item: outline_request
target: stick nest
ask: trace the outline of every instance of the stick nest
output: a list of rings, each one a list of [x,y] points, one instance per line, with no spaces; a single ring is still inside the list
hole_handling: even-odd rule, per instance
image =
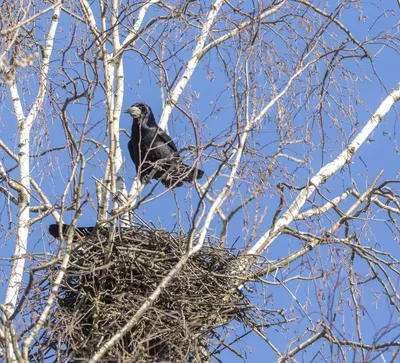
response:
[[[117,230],[113,243],[109,243],[109,231],[98,231],[76,243],[71,255],[70,263],[60,288],[57,302],[52,314],[46,346],[50,349],[64,352],[64,361],[86,361],[105,342],[121,329],[146,301],[162,280],[174,267],[185,253],[187,236],[172,234],[163,230],[151,230],[139,225],[133,228]],[[192,256],[139,321],[103,358],[102,362],[208,362],[209,342],[217,328],[229,324],[233,319],[240,320],[247,308],[244,296],[233,287],[234,281],[231,272],[245,258],[236,256],[229,249],[209,246],[204,246],[198,253]],[[56,268],[50,275],[50,282],[57,272]]]

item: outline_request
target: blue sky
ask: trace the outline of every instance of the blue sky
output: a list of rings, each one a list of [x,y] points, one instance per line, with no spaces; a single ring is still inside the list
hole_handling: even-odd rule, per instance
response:
[[[229,225],[227,247],[236,241],[235,251],[243,249],[247,243],[256,241],[269,227],[279,202],[275,185],[284,181],[301,187],[325,163],[336,157],[400,80],[398,49],[383,48],[382,43],[366,46],[374,56],[372,69],[369,59],[344,60],[341,64],[353,73],[347,79],[339,68],[333,74],[337,88],[331,86],[323,103],[329,111],[319,120],[315,115],[318,100],[317,91],[307,98],[312,88],[303,77],[298,80],[282,102],[286,107],[285,122],[293,128],[297,137],[310,136],[309,142],[287,147],[286,152],[299,159],[306,157],[308,162],[301,164],[282,158],[266,184],[264,193],[235,216]],[[311,326],[298,304],[302,305],[316,325],[316,320],[332,307],[337,315],[337,329],[351,337],[355,333],[354,316],[346,304],[351,302],[347,291],[341,297],[336,286],[347,283],[348,269],[344,262],[347,249],[330,245],[317,248],[303,259],[276,273],[276,278],[280,281],[299,274],[308,278],[312,271],[335,271],[323,280],[287,282],[286,287],[255,285],[254,302],[272,309],[284,308],[299,319],[283,328],[265,328],[265,333],[278,348],[284,351],[290,341]],[[232,75],[227,70],[238,58],[233,47],[235,41],[203,58],[180,101],[181,106],[193,116],[202,142],[229,140],[230,136],[226,129],[236,122],[232,90]],[[334,198],[352,186],[362,193],[383,168],[384,173],[380,180],[399,178],[399,163],[396,136],[399,131],[396,111],[391,110],[371,137],[370,142],[362,146],[351,163],[338,172],[320,189],[327,198]],[[36,124],[32,137],[33,153],[64,145],[65,139],[56,108],[50,101],[63,102],[70,87],[60,73],[61,51],[71,41],[73,26],[66,14],[62,14],[50,76],[54,82],[44,110]],[[138,212],[147,223],[170,230],[178,224],[186,231],[198,199],[193,186],[186,186],[165,194],[164,186],[157,186],[154,192],[164,195],[140,207]],[[246,167],[225,209],[227,213],[249,195],[258,178],[251,173],[268,164],[277,147],[276,107],[265,118],[249,140],[249,147],[260,152],[258,157],[245,156]],[[139,101],[148,102],[158,120],[162,110],[157,66],[146,63],[145,58],[130,50],[124,54],[125,82],[124,109]],[[351,3],[342,11],[340,19],[358,39],[369,39],[389,32],[399,19],[396,1],[369,3],[360,11]],[[40,183],[52,202],[60,199],[71,164],[67,149],[41,158],[32,158],[32,174]],[[398,316],[381,296],[380,285],[372,283],[360,288],[365,313],[362,323],[364,340],[372,344],[375,334],[391,322],[390,315]],[[369,228],[365,228],[365,219],[350,221],[352,231],[361,231],[361,241],[399,257],[397,235],[387,224],[387,215],[373,207],[368,215]],[[194,131],[190,122],[180,111],[174,110],[169,125],[171,136],[180,148],[194,144]],[[249,334],[241,346],[249,363],[274,361],[276,355],[256,334]],[[16,128],[8,94],[3,92],[4,101],[0,113],[0,137],[12,150],[17,151]],[[89,136],[99,141],[105,138],[105,115],[104,94],[99,86],[93,91],[94,105],[90,117],[91,130]],[[273,32],[265,33],[265,53],[260,52],[253,64],[256,68],[269,51],[291,67],[295,62],[289,48]],[[12,256],[14,234],[8,234],[7,226],[15,227],[16,210],[11,205],[9,214],[6,200],[1,196],[4,203],[0,216],[4,229],[1,233],[1,257]],[[54,220],[49,217],[32,229],[29,244],[31,253],[55,249],[54,241],[44,232]],[[106,158],[102,151],[87,166],[84,190],[95,200],[93,177],[102,178]],[[268,249],[267,258],[274,259],[284,256],[303,245],[297,240],[283,235]],[[326,217],[290,225],[304,231],[316,233],[328,229],[338,218],[332,211]],[[27,108],[35,94],[36,81],[34,69],[26,69],[26,79],[19,84],[24,104]],[[254,82],[257,86],[258,108],[269,100],[271,93],[267,75],[254,71]],[[68,75],[82,75],[84,70],[79,56],[81,44],[77,41],[67,56]],[[171,81],[191,53],[190,47],[165,62]],[[129,187],[135,175],[135,168],[128,155],[126,135],[120,134],[126,181]],[[86,107],[84,100],[67,108],[75,133],[81,127]],[[171,24],[167,29],[178,36],[168,44],[174,50],[193,36],[187,32],[181,35],[178,24]],[[248,229],[253,225],[256,211],[267,207],[266,216],[253,240],[249,241]],[[329,344],[317,344],[305,351],[298,361],[310,362],[320,348],[330,358]],[[211,150],[204,153],[201,166],[209,177],[218,165]],[[96,209],[89,203],[78,225],[84,226],[93,225],[96,219]],[[152,58],[159,49],[159,37],[146,38],[154,42],[154,47],[139,41],[138,48]],[[317,85],[323,77],[325,67],[322,62],[310,79]],[[356,259],[354,265],[360,275],[368,275],[369,267],[360,259]],[[225,362],[243,362],[225,351],[220,358]],[[130,116],[121,115],[121,126],[130,132]],[[327,45],[333,33],[340,41],[347,37],[335,28],[327,38]],[[215,217],[211,232],[220,233],[222,223]],[[0,149],[0,156],[7,168],[13,165]],[[89,155],[95,149],[92,143],[86,143],[83,150]],[[340,205],[344,212],[355,200],[350,198]],[[213,186],[216,192],[222,187],[225,179],[221,177]],[[296,192],[286,191],[286,204],[295,198]],[[283,76],[276,81],[277,88],[283,86],[288,78]],[[398,339],[399,329],[395,329],[386,336]],[[321,124],[326,135],[322,149]],[[324,200],[316,195],[313,202],[321,204]],[[80,27],[75,34],[77,40],[83,33]],[[278,283],[274,276],[268,276],[267,281]],[[74,215],[66,212],[65,223]],[[305,45],[299,40],[295,45],[300,48]],[[398,275],[393,275],[394,281],[398,285]],[[4,284],[0,292],[0,299],[4,293]],[[342,297],[343,308],[337,304]],[[338,120],[336,125],[329,114]],[[154,33],[162,34],[162,27]],[[318,354],[314,361],[322,361]],[[395,27],[389,34],[396,34]],[[299,25],[293,20],[293,28]],[[88,74],[94,80],[93,71]],[[18,176],[15,170],[10,176]],[[341,230],[337,236],[344,237]]]

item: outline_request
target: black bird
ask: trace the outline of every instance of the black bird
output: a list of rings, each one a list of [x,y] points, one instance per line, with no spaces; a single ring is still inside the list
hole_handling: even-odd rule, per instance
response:
[[[202,177],[204,173],[202,170],[184,164],[174,143],[167,133],[160,128],[156,123],[154,116],[150,107],[143,103],[136,103],[123,112],[130,114],[133,118],[131,135],[131,139],[128,143],[128,149],[131,157],[142,182],[146,182],[150,177],[159,180],[167,187],[177,187],[182,186],[184,182],[191,182]]]
[[[74,236],[73,240],[76,241],[80,239],[78,238],[83,238],[89,236],[93,231],[95,227],[76,227],[74,232]],[[58,224],[51,224],[49,227],[49,231],[50,235],[57,239],[60,239],[59,226]],[[64,236],[66,236],[66,234],[70,225],[64,224],[62,226],[62,231]]]

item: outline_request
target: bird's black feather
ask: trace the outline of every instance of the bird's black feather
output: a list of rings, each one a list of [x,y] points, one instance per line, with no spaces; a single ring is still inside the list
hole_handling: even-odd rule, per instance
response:
[[[80,238],[89,236],[93,231],[95,227],[76,227],[74,233],[74,241]],[[60,237],[60,233],[59,226],[58,224],[51,224],[49,227],[49,231],[50,235],[57,239],[61,238]],[[63,224],[62,227],[62,232],[64,236],[65,237],[70,226],[71,225]]]
[[[157,125],[151,109],[148,105],[141,103],[136,103],[124,112],[130,113],[133,118],[131,134],[131,139],[128,143],[128,149],[131,157],[142,182],[146,182],[149,177],[159,180],[167,187],[173,187],[182,186],[184,182],[192,182],[195,178],[200,179],[204,173],[202,170],[183,164],[177,148],[175,144],[168,134]]]

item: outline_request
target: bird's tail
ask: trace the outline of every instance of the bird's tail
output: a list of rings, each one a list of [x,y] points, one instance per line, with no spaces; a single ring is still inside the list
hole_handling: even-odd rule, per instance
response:
[[[191,170],[188,175],[186,179],[185,177],[185,181],[194,181],[195,179],[199,179],[203,177],[204,173],[204,171],[200,169],[189,166],[185,164],[183,164],[186,168],[191,169]]]
[[[196,179],[200,179],[204,175],[204,171],[200,169],[181,163],[182,164],[175,165],[171,167],[171,171],[164,172],[163,177],[159,180],[168,188],[172,187],[173,188],[183,186],[184,182],[188,182],[188,183],[192,182]]]

